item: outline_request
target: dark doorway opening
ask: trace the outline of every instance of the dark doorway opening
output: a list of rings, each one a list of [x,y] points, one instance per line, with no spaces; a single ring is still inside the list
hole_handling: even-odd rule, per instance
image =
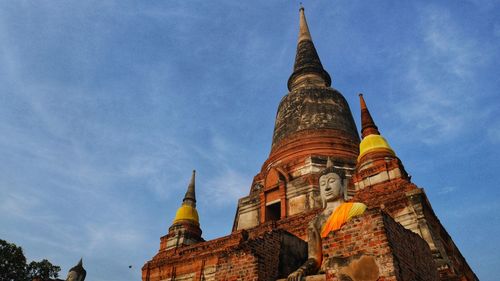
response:
[[[281,206],[280,202],[277,202],[266,206],[266,211],[265,218],[266,216],[266,221],[275,221],[280,219],[281,215]]]

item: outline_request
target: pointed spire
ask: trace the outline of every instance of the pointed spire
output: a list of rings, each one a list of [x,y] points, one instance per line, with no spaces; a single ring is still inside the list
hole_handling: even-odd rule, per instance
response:
[[[173,223],[181,221],[189,221],[193,222],[197,225],[199,225],[199,219],[198,214],[196,208],[195,185],[195,175],[196,171],[193,170],[192,176],[185,195],[181,207],[177,211]]]
[[[380,135],[380,133],[372,118],[370,113],[366,105],[365,101],[362,94],[360,92],[359,96],[360,100],[361,112],[361,118],[362,128],[361,132],[362,134],[362,138],[363,138],[369,135]]]
[[[299,35],[295,61],[294,70],[288,81],[288,89],[291,91],[304,86],[324,86],[329,87],[331,84],[331,79],[328,73],[324,70],[316,50],[313,43],[304,12],[304,7],[299,8]]]
[[[360,143],[360,152],[358,158],[358,163],[367,153],[372,152],[384,152],[388,155],[395,156],[394,152],[388,143],[378,130],[378,129],[373,120],[364,100],[363,94],[359,94],[360,99],[361,113],[361,126],[362,140]]]
[[[195,186],[195,175],[196,171],[194,170],[193,170],[191,179],[187,190],[183,200],[183,204],[189,204],[193,206],[194,208],[196,205]]]
[[[300,16],[299,23],[299,35],[298,42],[300,42],[304,40],[307,40],[312,41],[312,39],[308,26],[305,16],[304,12],[304,8],[301,4],[301,8],[299,10],[299,18]]]
[[[73,266],[70,270],[71,271],[76,271],[78,272],[82,271],[83,267],[83,258],[80,258],[79,263],[78,261],[77,265]]]
[[[70,274],[70,272],[74,272],[79,276],[83,278],[78,280],[84,280],[86,273],[86,271],[83,266],[83,258],[81,258],[78,263],[78,264],[72,267],[69,271]]]
[[[333,167],[333,163],[330,157],[328,157],[327,160],[326,168],[328,168]]]

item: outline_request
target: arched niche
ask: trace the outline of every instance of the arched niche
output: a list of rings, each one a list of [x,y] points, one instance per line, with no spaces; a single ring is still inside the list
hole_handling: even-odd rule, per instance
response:
[[[285,183],[289,180],[286,174],[282,169],[274,167],[270,169],[265,178],[264,185],[266,189],[272,188],[278,186],[280,183],[280,181]]]

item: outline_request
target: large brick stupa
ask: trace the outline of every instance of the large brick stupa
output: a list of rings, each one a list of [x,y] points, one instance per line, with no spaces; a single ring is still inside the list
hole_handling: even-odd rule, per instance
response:
[[[206,242],[202,237],[196,206],[194,173],[183,201],[167,234],[160,238],[160,248],[157,254],[142,267],[142,281],[205,280],[275,280],[284,278],[328,281],[341,280],[420,280],[424,281],[439,280],[473,281],[478,279],[435,214],[423,189],[412,183],[400,159],[380,132],[368,110],[364,97],[360,93],[361,123],[361,140],[348,104],[342,94],[331,86],[331,77],[322,65],[312,40],[303,9],[301,7],[297,50],[293,72],[288,81],[289,93],[283,97],[278,107],[270,155],[254,178],[248,196],[239,199],[232,234]],[[325,206],[320,187],[320,177],[333,170],[342,184],[342,202],[361,204],[367,209],[361,214],[348,218],[340,227],[321,237],[312,237],[311,224],[323,211]],[[311,260],[311,241],[316,241],[320,247],[314,252],[317,256]]]

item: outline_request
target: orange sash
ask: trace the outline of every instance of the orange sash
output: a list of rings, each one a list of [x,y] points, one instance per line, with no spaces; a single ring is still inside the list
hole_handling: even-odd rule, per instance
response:
[[[321,237],[324,238],[332,231],[339,230],[342,226],[344,224],[352,218],[352,217],[363,214],[366,209],[366,204],[360,203],[346,202],[348,203],[342,203],[330,216],[323,226],[321,232]]]

